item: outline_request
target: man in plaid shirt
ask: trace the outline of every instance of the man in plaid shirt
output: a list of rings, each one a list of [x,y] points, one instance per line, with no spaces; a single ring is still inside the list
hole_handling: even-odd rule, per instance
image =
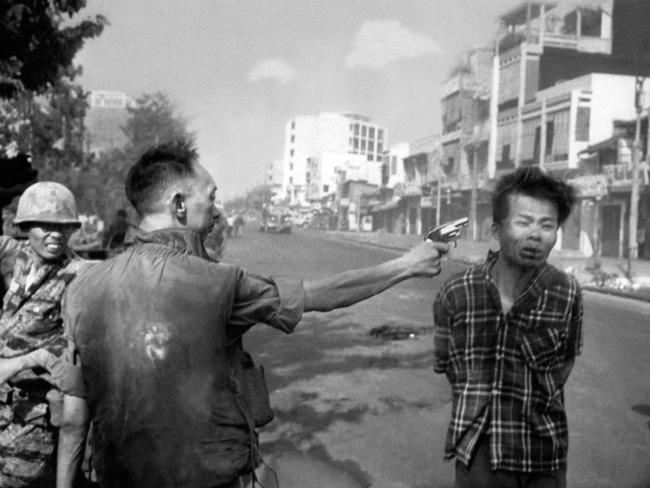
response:
[[[580,288],[575,279],[548,264],[546,259],[556,242],[558,229],[567,219],[576,200],[574,189],[563,181],[544,174],[539,168],[526,167],[504,176],[498,183],[493,199],[493,234],[500,245],[499,252],[491,252],[484,263],[452,277],[444,285],[434,303],[435,337],[435,372],[447,374],[453,393],[452,418],[446,439],[445,459],[456,458],[456,488],[508,488],[512,487],[565,488],[568,433],[562,390],[581,347],[582,300]]]

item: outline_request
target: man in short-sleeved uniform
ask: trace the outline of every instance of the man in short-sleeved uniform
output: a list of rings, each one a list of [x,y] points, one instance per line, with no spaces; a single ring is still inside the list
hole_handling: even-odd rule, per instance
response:
[[[44,369],[56,364],[66,348],[61,311],[61,299],[66,288],[84,266],[84,262],[71,253],[68,247],[68,241],[73,231],[80,226],[74,196],[66,187],[54,182],[38,182],[26,189],[19,201],[14,221],[28,239],[18,240],[8,236],[0,236],[0,274],[6,290],[0,313],[0,487],[21,487],[50,486],[55,482],[56,438],[61,410],[61,368]]]
[[[563,182],[545,175],[538,168],[523,168],[508,175],[498,182],[493,201],[493,232],[500,245],[498,253],[490,252],[486,262],[448,279],[436,299],[434,306],[435,332],[435,371],[447,375],[453,391],[452,419],[445,444],[445,459],[456,458],[456,486],[460,488],[561,488],[565,486],[568,432],[563,395],[563,388],[581,346],[582,301],[580,289],[575,279],[548,264],[546,260],[556,241],[558,227],[567,219],[575,199],[572,188]]]
[[[131,170],[127,179],[127,194],[142,218],[136,242],[122,254],[96,266],[91,273],[82,275],[66,295],[65,316],[72,344],[59,451],[59,487],[71,486],[83,431],[78,422],[88,408],[93,429],[93,462],[102,488],[227,487],[239,486],[239,477],[254,469],[257,439],[241,409],[231,383],[227,350],[250,327],[261,321],[285,332],[292,332],[306,310],[328,311],[367,298],[406,278],[417,275],[432,276],[439,272],[439,256],[447,250],[446,244],[422,243],[404,256],[372,268],[352,271],[316,281],[282,280],[255,276],[238,267],[210,261],[202,242],[214,224],[217,211],[214,206],[216,186],[187,144],[166,144],[148,151]]]

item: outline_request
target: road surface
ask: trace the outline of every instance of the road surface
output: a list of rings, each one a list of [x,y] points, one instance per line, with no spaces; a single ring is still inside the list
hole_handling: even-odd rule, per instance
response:
[[[306,314],[296,331],[290,337],[261,325],[247,335],[246,345],[258,362],[264,363],[276,419],[259,433],[265,460],[278,473],[281,488],[358,487],[393,488],[452,488],[454,464],[442,462],[443,441],[450,416],[450,391],[445,378],[432,373],[432,302],[444,278],[463,268],[450,260],[441,276],[432,280],[418,279],[405,282],[363,303],[334,312]],[[570,432],[569,486],[573,488],[650,488],[650,304],[605,295],[585,294],[584,347],[565,390]],[[372,265],[397,256],[396,252],[333,240],[315,231],[295,232],[290,235],[266,235],[247,225],[243,238],[228,240],[224,261],[237,263],[257,273],[312,278],[350,269]],[[417,335],[405,340],[381,340],[368,333],[377,326],[410,327]],[[273,487],[269,469],[262,472],[266,486]]]

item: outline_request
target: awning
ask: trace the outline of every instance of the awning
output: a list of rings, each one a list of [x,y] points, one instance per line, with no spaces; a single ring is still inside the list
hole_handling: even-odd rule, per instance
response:
[[[609,138],[589,146],[583,150],[578,153],[579,156],[584,156],[598,152],[605,149],[617,149],[618,140],[625,137],[621,135],[616,135]]]
[[[399,201],[392,201],[394,202],[389,202],[381,205],[375,206],[373,206],[372,211],[375,212],[384,211],[394,209],[398,207],[399,205]]]

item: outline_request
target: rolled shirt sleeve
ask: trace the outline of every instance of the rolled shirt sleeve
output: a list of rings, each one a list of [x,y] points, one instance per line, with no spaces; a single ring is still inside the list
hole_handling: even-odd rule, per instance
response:
[[[74,337],[74,332],[76,325],[73,319],[74,312],[70,310],[69,304],[65,293],[62,302],[62,307],[65,335],[67,342],[67,346],[58,363],[57,368],[60,373],[60,387],[63,393],[73,396],[84,398],[86,397],[86,389],[83,380],[81,364],[79,353]]]
[[[300,321],[304,310],[304,289],[302,280],[278,277],[272,278],[251,274],[244,270],[240,270],[238,275],[232,312],[229,319],[228,328],[233,329],[246,329],[258,323],[265,323],[286,333],[292,332]]]

